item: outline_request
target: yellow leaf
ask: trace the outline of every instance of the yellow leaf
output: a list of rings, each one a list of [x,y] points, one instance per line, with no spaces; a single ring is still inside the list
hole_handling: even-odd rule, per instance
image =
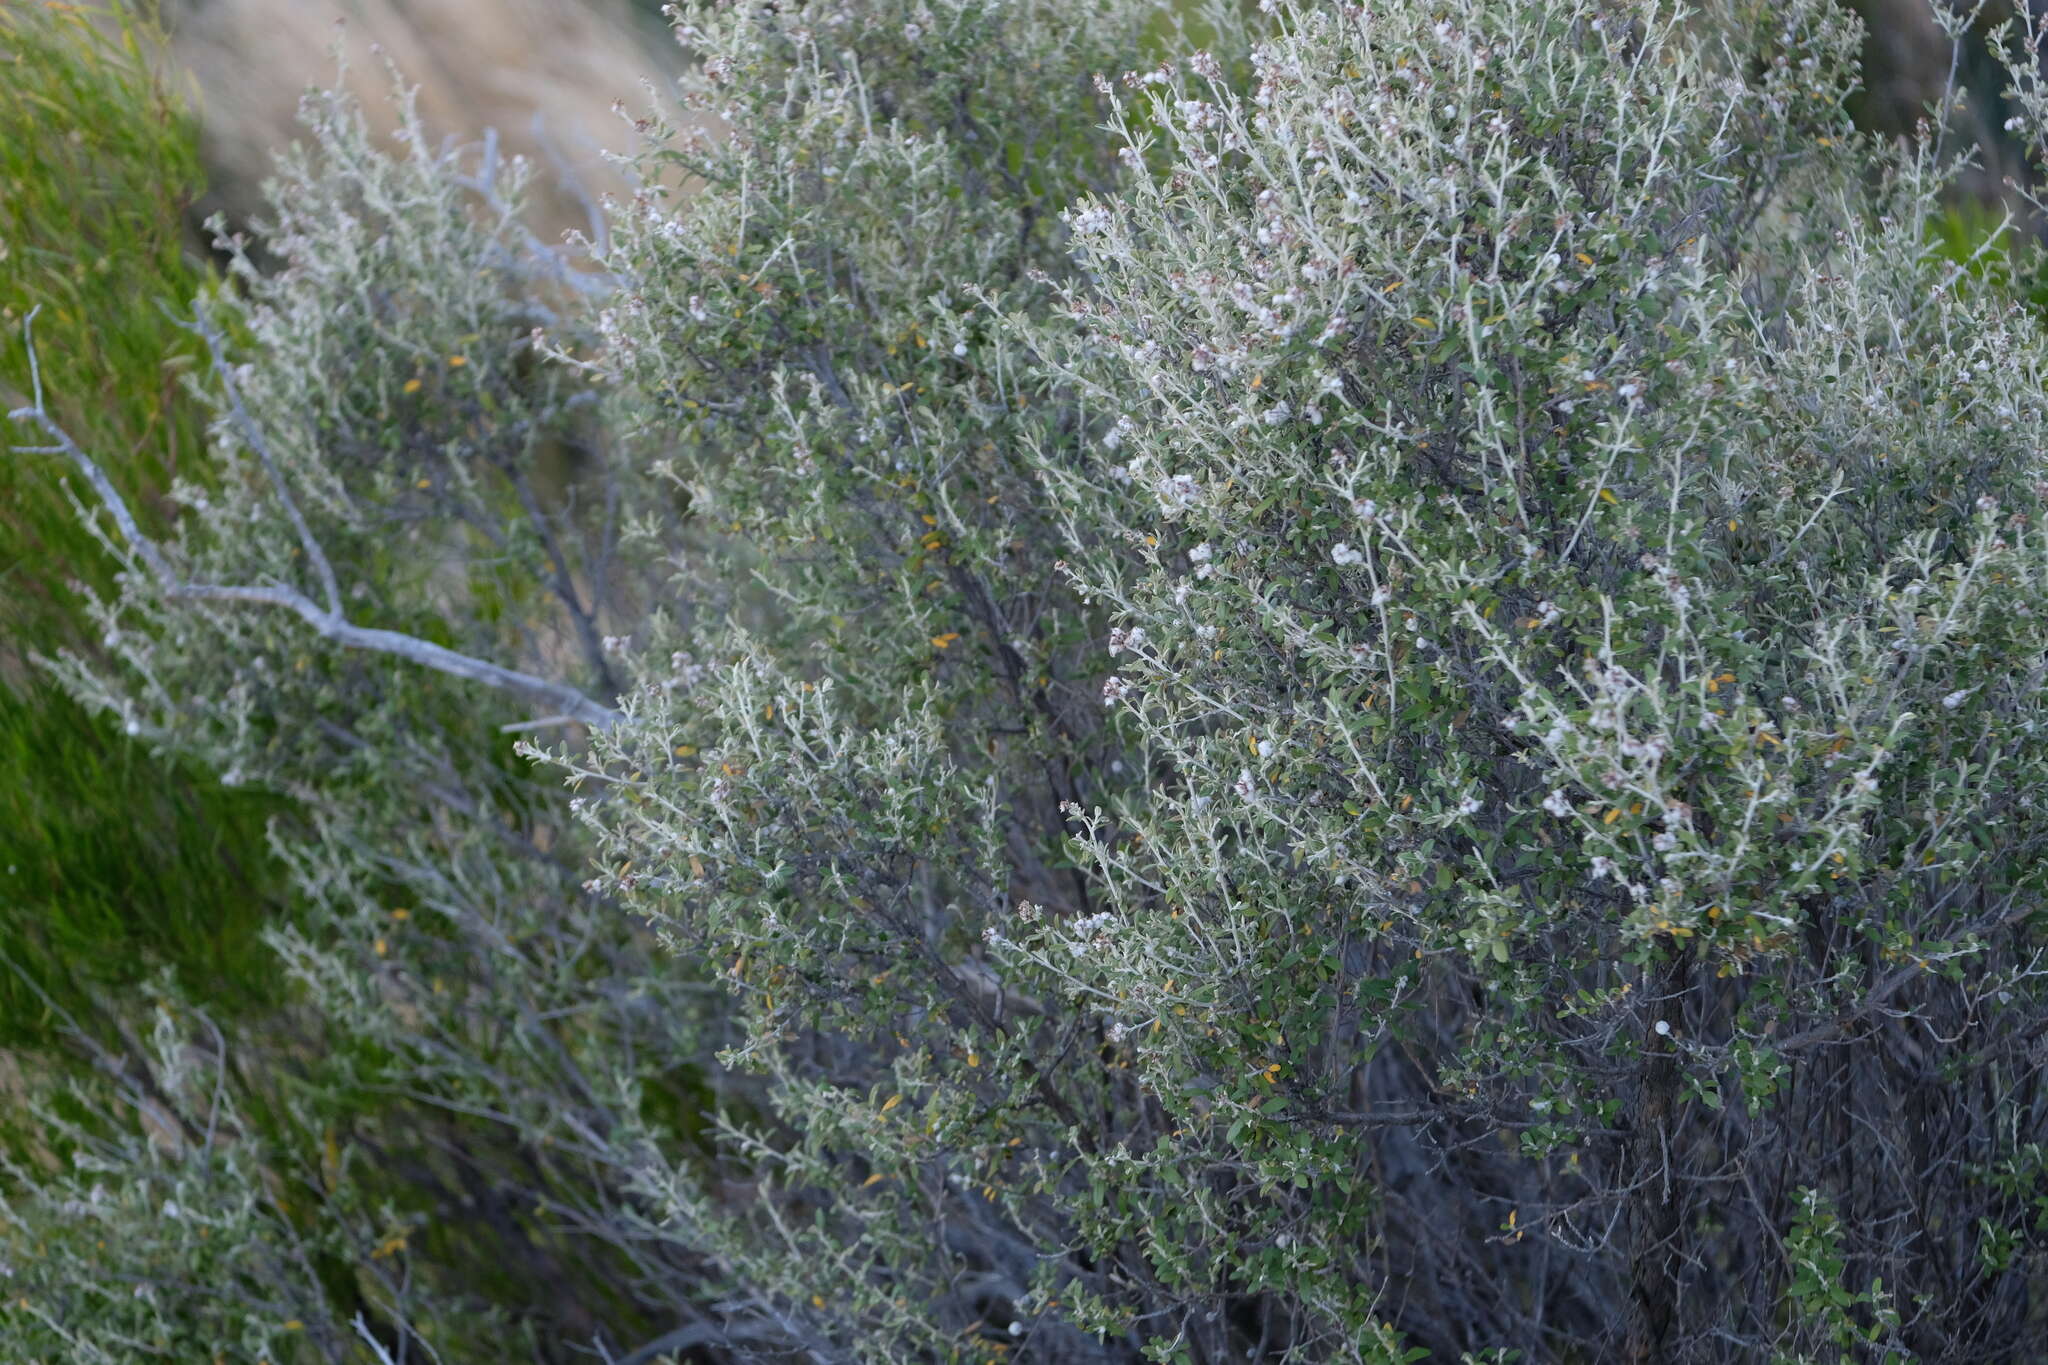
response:
[[[862,1184],[861,1188],[868,1188],[886,1179],[883,1173],[877,1172],[870,1175]]]
[[[1590,266],[1594,264],[1593,258],[1589,255],[1582,252],[1577,252],[1574,257],[1583,265]]]
[[[695,746],[687,745],[678,745],[673,750],[675,757],[688,757],[693,756],[698,752]]]
[[[814,1294],[811,1298],[811,1302],[814,1308],[822,1310],[825,1306],[825,1302],[822,1296]]]
[[[885,1101],[881,1108],[881,1113],[888,1113],[901,1104],[903,1098],[901,1094],[895,1094]]]
[[[704,868],[699,858],[694,854],[689,857],[689,865],[693,877],[701,879],[704,875]]]
[[[1620,817],[1621,811],[1617,808],[1610,808],[1603,817],[1603,823],[1611,825]]]
[[[971,1068],[978,1068],[980,1064],[978,1053],[970,1051],[966,1056],[967,1065]]]
[[[373,947],[376,954],[381,957],[387,954],[387,943],[384,938],[378,937],[374,942]]]
[[[409,919],[409,910],[402,908],[395,908],[390,911],[391,917],[395,920],[402,922]]]
[[[448,365],[452,368],[459,368],[465,366],[468,362],[466,357],[461,355],[450,355],[447,360]]]
[[[949,648],[951,644],[956,642],[961,636],[956,632],[949,632],[931,637],[930,642],[933,647],[942,650]]]
[[[1614,504],[1618,503],[1618,499],[1610,489],[1602,488],[1599,492],[1599,499],[1610,504]]]
[[[408,380],[402,385],[402,391],[408,395],[418,393],[423,386],[423,381],[416,377]]]

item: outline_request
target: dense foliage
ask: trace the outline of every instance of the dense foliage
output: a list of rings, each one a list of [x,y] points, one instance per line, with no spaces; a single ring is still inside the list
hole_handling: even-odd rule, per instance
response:
[[[17,1161],[6,1189],[10,1345],[21,1359],[813,1361],[2017,1360],[2048,1325],[2042,855],[2048,770],[2048,337],[2013,285],[2039,268],[2011,233],[1948,234],[1954,147],[1866,138],[1848,124],[1856,26],[1823,0],[1158,7],[1140,0],[881,0],[857,6],[677,7],[694,78],[638,123],[637,186],[598,246],[551,248],[520,225],[522,166],[431,141],[414,118],[388,153],[343,98],[309,101],[312,147],[285,159],[263,248],[196,307],[214,421],[208,480],[180,482],[170,531],[146,529],[39,393],[15,405],[31,450],[97,485],[121,582],[91,606],[100,655],[53,655],[52,675],[157,748],[293,803],[272,831],[301,912],[268,936],[293,985],[289,1005],[230,1033],[188,999],[101,1048],[108,1079],[42,1097],[48,1146]],[[2048,111],[2029,34],[2007,29],[2014,136],[2040,147]]]

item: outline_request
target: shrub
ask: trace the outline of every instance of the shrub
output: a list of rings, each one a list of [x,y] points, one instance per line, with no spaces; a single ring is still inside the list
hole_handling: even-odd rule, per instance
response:
[[[149,1299],[150,1330],[224,1333],[291,1304],[309,1357],[406,1351],[473,1354],[489,1308],[465,1297],[458,1250],[428,1239],[472,1205],[388,1202],[347,1152],[402,1166],[402,1125],[426,1118],[528,1284],[579,1264],[560,1303],[518,1317],[522,1349],[767,1360],[2002,1359],[2039,1332],[2042,690],[2048,593],[2040,320],[1938,245],[1951,161],[1859,137],[1843,117],[1858,33],[1821,1],[1213,7],[1187,19],[1112,0],[891,2],[813,13],[684,6],[676,28],[699,64],[676,126],[654,116],[605,256],[583,274],[512,226],[513,185],[412,133],[399,159],[374,155],[345,102],[315,106],[319,157],[290,163],[272,243],[287,266],[217,304],[252,341],[247,362],[218,365],[220,485],[162,548],[129,537],[121,595],[98,608],[123,667],[61,666],[78,694],[237,778],[292,793],[310,830],[288,846],[312,923],[276,939],[332,1052],[286,1099],[273,1146],[313,1198],[235,1226],[274,1268],[316,1236],[325,1261],[286,1295],[258,1252],[203,1309]],[[134,1135],[104,1170],[108,1222],[179,1168]],[[38,1270],[36,1320],[74,1332],[109,1271]],[[315,1137],[340,1095],[402,1094],[323,1159]],[[53,1177],[15,1215],[39,1230],[80,1193]],[[2013,63],[2023,131],[2048,118],[2034,66]],[[41,412],[23,412],[61,457],[92,465]],[[164,1084],[169,1106],[210,1115],[204,1086]]]

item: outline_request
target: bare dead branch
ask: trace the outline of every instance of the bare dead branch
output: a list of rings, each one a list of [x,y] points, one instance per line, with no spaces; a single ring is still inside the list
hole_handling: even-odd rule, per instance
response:
[[[561,715],[604,730],[618,721],[620,713],[569,685],[482,660],[403,633],[352,623],[342,613],[330,566],[284,490],[279,472],[262,447],[257,450],[277,485],[308,555],[320,573],[331,604],[325,607],[292,587],[195,583],[178,575],[158,544],[143,532],[126,502],[99,464],[72,439],[45,408],[32,331],[34,310],[25,321],[24,334],[31,361],[33,404],[8,412],[11,421],[38,426],[52,444],[15,450],[63,453],[84,476],[130,546],[168,597],[198,600],[231,601],[280,607],[293,612],[323,637],[344,646],[393,656],[443,673],[514,692],[545,702]]]

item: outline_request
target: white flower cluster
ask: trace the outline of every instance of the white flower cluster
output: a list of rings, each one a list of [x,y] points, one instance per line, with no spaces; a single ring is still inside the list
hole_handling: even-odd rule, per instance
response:
[[[1071,937],[1067,945],[1071,955],[1076,958],[1084,957],[1092,951],[1099,951],[1110,946],[1109,928],[1115,923],[1115,918],[1107,912],[1099,912],[1086,916],[1078,917],[1069,924],[1068,930]]]

